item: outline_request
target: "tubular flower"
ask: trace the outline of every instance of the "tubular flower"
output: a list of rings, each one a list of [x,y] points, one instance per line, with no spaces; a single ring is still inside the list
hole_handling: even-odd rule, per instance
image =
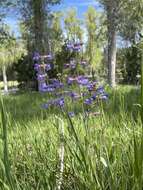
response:
[[[39,61],[40,59],[40,54],[38,52],[34,52],[33,59],[35,61]]]
[[[51,69],[51,65],[50,64],[46,64],[45,67],[46,71],[52,70]]]
[[[37,74],[37,80],[40,81],[44,80],[47,75],[48,74]]]
[[[77,78],[77,80],[78,84],[83,85],[88,85],[89,81],[88,79],[83,76],[81,76]]]

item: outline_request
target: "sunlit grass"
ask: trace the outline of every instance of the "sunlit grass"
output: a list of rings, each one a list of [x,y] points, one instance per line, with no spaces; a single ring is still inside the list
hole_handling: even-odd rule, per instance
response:
[[[142,131],[139,106],[139,91],[136,87],[128,86],[120,87],[113,91],[107,88],[109,95],[109,101],[100,107],[100,116],[90,115],[86,120],[78,102],[75,107],[76,116],[70,119],[58,109],[43,110],[40,105],[46,101],[51,97],[44,94],[45,95],[34,92],[28,93],[20,93],[16,95],[9,95],[4,97],[4,103],[7,114],[7,129],[8,137],[7,136],[9,156],[10,172],[16,189],[35,190],[47,189],[52,190],[56,189],[60,171],[60,165],[59,150],[61,142],[61,120],[63,121],[65,130],[64,137],[64,146],[65,150],[64,161],[64,169],[61,189],[66,190],[122,190],[142,190],[143,184],[143,155],[142,157],[143,148]],[[0,172],[0,185],[3,183],[7,188],[11,189],[8,178],[4,173],[4,165]],[[4,164],[3,157],[3,142],[1,138],[0,145],[0,159]],[[73,105],[68,100],[67,107],[71,112]]]

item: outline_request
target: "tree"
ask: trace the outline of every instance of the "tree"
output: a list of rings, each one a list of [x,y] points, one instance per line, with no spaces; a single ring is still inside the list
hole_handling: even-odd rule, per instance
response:
[[[117,0],[119,1],[111,0],[100,0],[100,1],[103,5],[106,12],[107,18],[107,29],[108,47],[108,78],[109,84],[113,87],[117,86],[116,85],[116,55],[117,51],[116,42],[117,38],[118,24],[119,14],[121,9],[125,2],[123,1],[125,0]]]
[[[87,11],[85,15],[85,22],[87,33],[87,38],[88,38],[86,50],[87,57],[89,62],[94,69],[96,68],[97,70],[97,65],[98,65],[100,61],[101,63],[102,55],[100,47],[100,44],[101,42],[98,37],[99,34],[98,33],[99,30],[97,28],[100,26],[97,26],[98,16],[96,11],[94,7],[90,6]]]
[[[61,25],[61,21],[62,13],[60,12],[55,13],[53,14],[53,18],[51,23],[50,34],[50,38],[51,50],[53,54],[55,54],[59,52],[59,50],[60,52],[63,44],[63,31]]]
[[[107,18],[107,25],[108,51],[108,77],[109,83],[113,88],[116,84],[116,80],[115,82],[116,77],[115,73],[116,67],[116,54],[117,50],[116,45],[117,35],[121,35],[125,39],[129,39],[134,41],[136,35],[139,30],[140,27],[142,22],[140,18],[142,17],[138,16],[137,17],[136,11],[137,13],[140,8],[138,7],[142,7],[139,5],[142,4],[142,0],[129,0],[131,1],[121,0],[116,1],[114,0],[99,0],[102,4],[106,12]],[[139,11],[139,12],[143,12],[143,11]]]
[[[60,0],[28,0],[30,1],[25,0],[21,1],[22,0],[16,0],[20,2],[19,3],[17,8],[17,10],[18,8],[21,15],[20,29],[21,27],[22,40],[23,38],[27,49],[27,53],[28,55],[23,58],[16,67],[18,66],[17,72],[21,73],[22,71],[24,78],[23,77],[25,85],[29,79],[30,83],[37,83],[37,81],[33,76],[33,72],[30,72],[30,69],[33,68],[33,63],[32,59],[33,53],[34,51],[38,51],[41,54],[47,54],[51,52],[51,43],[50,34],[51,28],[50,30],[51,25],[51,21],[53,17],[51,13],[51,6],[55,4],[60,2]],[[21,63],[23,65],[26,61],[26,65],[25,74],[26,75],[28,69],[29,72],[27,79],[24,75],[22,68],[19,64]],[[37,86],[38,85],[32,84],[33,86]]]
[[[140,7],[140,3],[143,4],[143,1],[141,0],[130,0],[124,7],[124,9],[121,9],[120,14],[120,22],[119,33],[123,38],[124,40],[128,41],[132,44],[135,45],[136,43],[138,44],[140,37],[139,39],[139,34],[143,29],[143,19],[141,19],[143,16],[143,9],[141,5]]]
[[[67,13],[64,20],[65,28],[68,41],[69,40],[74,42],[81,41],[82,41],[83,33],[83,31],[81,27],[81,21],[77,18],[77,14],[76,9],[69,9]]]
[[[4,90],[7,94],[8,90],[8,84],[6,71],[8,66],[21,57],[21,55],[23,52],[21,47],[17,47],[16,40],[13,35],[14,34],[10,34],[10,31],[8,26],[7,25],[3,25],[3,28],[4,34],[0,36],[1,37],[0,52],[0,64],[2,71],[4,86]]]
[[[44,0],[31,0],[31,5],[33,6],[31,6],[33,14],[33,20],[34,32],[35,46],[35,50],[39,51],[39,53],[46,53],[48,48],[50,47],[46,47],[46,44],[47,40],[45,40],[46,36],[46,32],[47,20],[46,15],[47,17],[46,12],[46,1]]]

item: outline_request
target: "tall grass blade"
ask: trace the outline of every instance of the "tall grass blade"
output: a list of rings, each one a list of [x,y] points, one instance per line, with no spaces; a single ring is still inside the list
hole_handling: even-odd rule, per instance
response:
[[[2,97],[0,98],[1,110],[1,123],[3,136],[2,140],[3,138],[3,161],[5,169],[6,178],[9,186],[11,190],[15,190],[14,185],[11,174],[10,169],[10,164],[9,159],[8,148],[7,133],[7,118],[6,113],[3,102]]]

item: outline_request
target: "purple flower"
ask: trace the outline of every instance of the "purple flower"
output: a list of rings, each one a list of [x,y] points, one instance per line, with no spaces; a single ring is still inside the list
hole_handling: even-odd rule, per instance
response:
[[[65,63],[64,68],[69,68],[70,66],[70,64],[66,64]]]
[[[55,78],[53,79],[52,80],[53,83],[58,83],[59,81],[59,80]]]
[[[73,50],[73,44],[71,43],[67,43],[66,46],[68,50]]]
[[[47,89],[47,86],[45,82],[41,83],[41,88],[45,89],[46,87]]]
[[[87,65],[87,61],[84,60],[79,63],[83,66],[86,66]]]
[[[50,64],[46,64],[45,68],[47,72],[48,71],[51,70],[51,65]]]
[[[62,88],[64,86],[63,83],[62,83],[57,79],[53,79],[52,82],[52,84],[54,88]]]
[[[77,80],[78,84],[83,85],[88,85],[89,81],[88,79],[83,76],[81,76],[77,78]]]
[[[88,98],[86,99],[85,99],[84,103],[87,105],[91,105],[93,102],[93,98]]]
[[[88,90],[89,91],[93,91],[94,85],[92,83],[88,83],[90,84],[86,84],[88,85],[86,86]]]
[[[64,103],[64,98],[63,97],[59,99],[58,99],[56,103],[58,106],[63,107],[65,102]]]
[[[40,54],[38,52],[34,52],[33,59],[35,61],[39,61],[40,59]]]
[[[102,100],[108,100],[108,95],[107,94],[103,94],[100,98]]]
[[[95,94],[93,94],[91,98],[93,99],[91,100],[96,100],[97,96],[96,92]]]
[[[85,97],[87,94],[87,92],[83,92],[81,93],[82,97]]]
[[[44,80],[47,75],[48,74],[37,74],[37,80],[40,81]]]
[[[44,109],[48,109],[49,108],[49,104],[47,103],[45,104],[43,104],[42,107]]]
[[[75,43],[73,49],[75,51],[80,51],[83,44],[81,43]]]
[[[49,61],[53,59],[53,56],[50,54],[49,54],[46,56]]]
[[[73,112],[68,112],[69,117],[74,117],[75,115],[75,113]]]
[[[40,66],[39,64],[34,64],[34,70],[37,71],[39,70]]]
[[[77,46],[73,48],[74,51],[79,52],[81,49],[80,45],[79,47]]]
[[[74,59],[73,58],[70,62],[69,66],[71,69],[75,69],[76,67],[76,63]]]
[[[75,63],[71,63],[70,65],[71,69],[75,69],[76,68],[76,64]]]
[[[70,92],[69,96],[74,100],[80,98],[80,95],[79,94],[74,92]]]
[[[102,94],[105,92],[103,87],[98,87],[100,88],[97,88],[96,92],[97,90],[97,93]]]
[[[55,88],[49,87],[47,87],[46,90],[46,92],[51,92],[55,91]]]
[[[59,82],[60,83],[54,83],[54,87],[57,88],[63,88],[64,86],[64,84]]]
[[[68,85],[70,85],[76,80],[74,78],[70,77],[68,77],[67,81]]]

